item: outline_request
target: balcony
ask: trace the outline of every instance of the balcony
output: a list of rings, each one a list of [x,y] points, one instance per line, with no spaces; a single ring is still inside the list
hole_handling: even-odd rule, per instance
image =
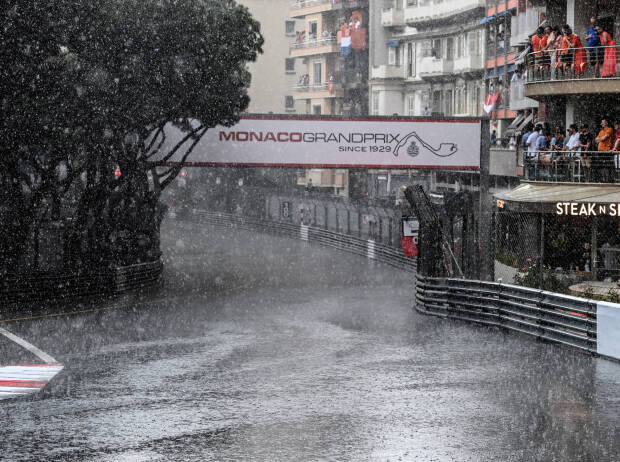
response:
[[[618,48],[615,46],[615,54],[612,47],[598,47],[599,51],[607,56],[607,60],[602,64],[598,72],[587,62],[586,50],[581,49],[574,51],[574,64],[545,64],[541,56],[536,57],[533,52],[526,57],[527,79],[525,86],[525,96],[533,98],[542,98],[550,96],[610,94],[620,94],[620,75],[618,57]]]
[[[333,0],[296,0],[291,3],[290,8],[290,18],[303,17],[308,15],[332,10],[334,7]]]
[[[482,55],[474,56],[467,56],[458,58],[454,60],[453,68],[454,72],[463,73],[482,71],[484,70],[484,61]]]
[[[620,183],[620,167],[614,161],[613,152],[589,151],[576,152],[572,151],[559,151],[557,152],[538,152],[532,157],[526,156],[524,160],[524,175],[526,179],[533,181],[583,183]]]
[[[432,79],[433,78],[440,77],[452,74],[454,67],[454,61],[446,59],[430,57],[425,57],[421,59],[419,73],[422,78]]]
[[[510,82],[510,103],[509,108],[512,110],[521,110],[534,108],[538,108],[538,102],[533,99],[525,97],[525,81],[522,79]]]
[[[331,84],[327,83],[319,84],[297,85],[293,88],[294,92],[293,96],[294,100],[318,99],[327,98],[340,98],[344,96],[342,85],[335,83]]]
[[[382,23],[383,27],[404,27],[405,23],[404,16],[404,9],[388,8],[384,8],[382,11]]]
[[[293,58],[332,53],[336,53],[341,50],[336,42],[336,37],[328,37],[326,38],[313,39],[299,42],[295,42],[290,45],[290,57],[295,57]]]
[[[348,8],[346,9],[351,9],[364,7],[368,6],[368,0],[332,0],[334,10],[338,10]]]
[[[373,66],[371,70],[371,79],[404,79],[404,67],[391,65],[381,65],[379,66]]]
[[[432,1],[421,1],[419,6],[405,8],[404,17],[405,23],[411,26],[415,26],[421,23],[427,23],[446,19],[456,15],[462,14],[474,9],[480,8],[483,9],[486,7],[486,0],[451,0],[439,1],[436,0]]]

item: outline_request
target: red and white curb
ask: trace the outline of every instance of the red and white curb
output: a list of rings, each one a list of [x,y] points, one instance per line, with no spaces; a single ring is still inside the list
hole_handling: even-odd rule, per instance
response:
[[[43,363],[37,364],[25,364],[0,366],[0,400],[21,396],[38,392],[56,375],[63,369],[63,365],[59,364],[54,358],[23,339],[0,327],[0,334],[23,347],[43,361]]]

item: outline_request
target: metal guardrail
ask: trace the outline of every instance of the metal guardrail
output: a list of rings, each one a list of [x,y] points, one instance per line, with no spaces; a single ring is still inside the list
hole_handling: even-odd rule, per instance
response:
[[[73,274],[56,274],[44,273],[29,275],[9,275],[0,282],[0,301],[4,303],[19,303],[46,300],[60,300],[70,297],[82,297],[114,294],[155,284],[158,280],[163,269],[163,264],[161,260],[114,268],[98,272],[91,272],[79,275]]]
[[[594,301],[528,288],[491,282],[459,279],[436,278],[428,277],[416,274],[416,310],[422,313],[443,317],[463,320],[500,327],[576,348],[597,354],[597,305]]]
[[[240,216],[228,213],[194,209],[191,214],[192,218],[199,222],[227,228],[232,227],[249,230],[256,230],[311,242],[315,242],[369,258],[410,272],[415,272],[417,263],[416,259],[405,257],[401,250],[369,240],[316,227],[277,221],[267,220]]]

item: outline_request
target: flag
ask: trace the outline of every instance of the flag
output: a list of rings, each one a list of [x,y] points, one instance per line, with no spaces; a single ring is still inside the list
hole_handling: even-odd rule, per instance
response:
[[[351,52],[351,37],[350,35],[348,36],[343,36],[341,39],[341,53],[340,51],[341,56],[348,56]]]
[[[487,94],[485,99],[484,106],[484,110],[487,114],[494,110],[499,103],[501,99],[499,91],[494,93],[491,93]]]

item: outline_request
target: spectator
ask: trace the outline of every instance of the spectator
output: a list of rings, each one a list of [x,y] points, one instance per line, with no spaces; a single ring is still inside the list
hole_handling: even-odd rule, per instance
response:
[[[565,142],[562,151],[564,152],[558,156],[557,160],[560,170],[564,172],[565,176],[569,179],[569,171],[574,170],[575,166],[579,165],[580,160],[577,160],[580,156],[578,152],[579,146],[579,140],[580,134],[576,124],[570,124],[568,134],[568,138]]]
[[[563,149],[564,145],[564,130],[560,127],[558,127],[555,132],[555,134],[552,138],[549,146],[551,151],[560,151]]]
[[[527,148],[527,157],[528,175],[528,179],[533,179],[535,176],[535,163],[537,152],[537,141],[538,137],[542,135],[542,124],[537,124],[534,129],[529,135],[526,142]]]
[[[618,178],[618,173],[620,170],[620,120],[616,120],[615,124],[615,139],[614,144],[612,150],[614,154],[614,169],[615,175],[613,175],[616,181]]]
[[[561,55],[561,61],[564,72],[568,67],[572,70],[574,74],[582,74],[587,67],[587,61],[584,48],[579,37],[573,33],[569,25],[565,25],[563,28],[563,35]]]
[[[542,64],[542,59],[543,55],[541,51],[541,41],[544,36],[544,27],[538,27],[537,31],[531,38],[531,46],[534,53],[534,59],[535,69],[539,70]],[[536,78],[536,73],[534,73],[534,78]]]
[[[579,150],[579,141],[580,135],[578,131],[578,128],[576,124],[571,124],[569,127],[569,139],[565,146],[564,150],[575,151]]]
[[[608,182],[610,177],[610,170],[612,166],[613,159],[611,154],[613,131],[606,119],[602,119],[601,124],[602,129],[600,131],[594,141],[597,143],[598,157],[598,164],[602,172],[602,179],[604,182]]]
[[[598,76],[599,72],[599,64],[603,61],[599,59],[599,55],[601,43],[599,36],[596,29],[597,24],[597,20],[594,16],[590,20],[591,26],[587,32],[586,38],[588,42],[588,55],[590,66],[594,67],[595,76],[599,77]]]
[[[596,26],[596,29],[599,36],[601,45],[606,48],[600,48],[604,50],[603,55],[601,74],[602,77],[610,77],[616,75],[618,64],[618,55],[615,43],[608,32],[604,30],[601,26]]]
[[[497,137],[496,130],[493,130],[490,137],[490,142],[493,147],[495,145],[497,141]]]
[[[579,137],[579,151],[580,151],[582,160],[581,160],[584,172],[586,178],[586,182],[590,182],[591,172],[592,157],[593,143],[594,139],[592,134],[590,133],[588,124],[583,124],[581,134]]]

